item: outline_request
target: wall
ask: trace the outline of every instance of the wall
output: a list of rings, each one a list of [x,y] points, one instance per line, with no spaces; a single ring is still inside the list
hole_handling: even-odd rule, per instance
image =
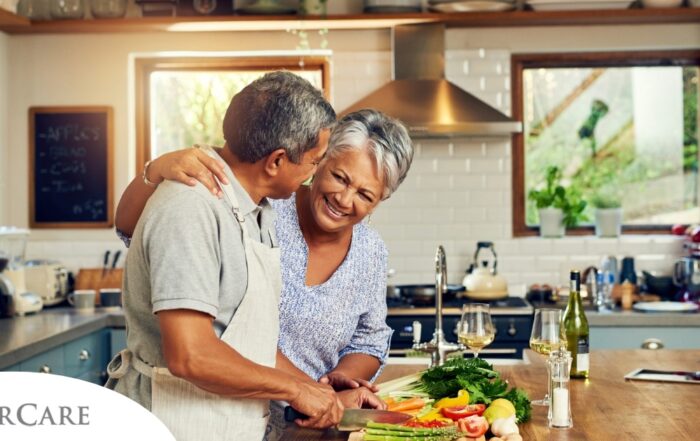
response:
[[[434,251],[437,244],[446,245],[450,283],[458,283],[470,261],[477,240],[495,240],[500,260],[499,266],[517,294],[525,284],[536,282],[560,283],[570,268],[596,263],[603,254],[638,256],[638,269],[667,271],[681,246],[673,239],[661,236],[631,236],[620,239],[570,238],[555,240],[511,239],[511,163],[509,138],[485,140],[472,139],[418,143],[414,165],[403,187],[377,210],[371,222],[384,236],[391,254],[390,265],[397,270],[396,283],[431,283]],[[8,36],[9,108],[20,109],[6,117],[11,145],[26,146],[26,109],[33,105],[107,104],[115,106],[116,144],[115,191],[120,194],[133,173],[134,164],[129,163],[128,53],[167,50],[201,50],[214,51],[294,49],[296,38],[283,32],[263,33],[64,35]],[[511,53],[549,51],[680,48],[700,46],[700,27],[692,25],[663,26],[500,29],[455,29],[447,32],[447,72],[450,79],[508,114],[510,107],[509,57]],[[330,48],[334,50],[332,80],[334,105],[339,111],[391,78],[389,32],[385,31],[330,31]],[[73,268],[98,264],[103,250],[120,248],[111,231],[35,230],[32,235],[29,257],[58,257]],[[9,179],[15,183],[11,200],[4,191],[9,208],[3,222],[22,226],[27,224],[26,149],[13,149],[9,162]]]

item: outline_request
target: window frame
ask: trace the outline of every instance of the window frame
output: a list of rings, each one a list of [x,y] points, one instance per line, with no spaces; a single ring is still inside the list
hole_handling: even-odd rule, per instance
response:
[[[226,56],[148,57],[138,58],[134,60],[135,74],[135,171],[136,175],[140,174],[145,163],[151,159],[150,130],[151,116],[150,93],[150,75],[157,71],[244,71],[277,70],[299,71],[308,70],[320,70],[322,78],[322,88],[326,99],[330,100],[330,62],[328,56],[296,56]],[[303,66],[299,65],[303,60]]]
[[[613,67],[658,66],[700,66],[700,50],[687,50],[591,52],[561,53],[537,53],[512,55],[511,62],[512,117],[518,121],[524,121],[523,96],[523,73],[525,69],[540,68]],[[513,238],[539,235],[539,226],[527,226],[526,218],[524,133],[515,133],[512,137],[512,229]],[[622,225],[622,234],[670,234],[671,225]],[[594,226],[581,226],[567,229],[566,235],[591,235],[595,233]]]

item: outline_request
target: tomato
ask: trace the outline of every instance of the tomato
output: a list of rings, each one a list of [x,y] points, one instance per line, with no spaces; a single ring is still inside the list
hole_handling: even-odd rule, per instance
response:
[[[676,224],[672,226],[671,231],[673,235],[677,235],[681,236],[686,234],[686,230],[689,226],[682,224]]]
[[[485,418],[477,415],[471,415],[471,416],[458,420],[457,423],[459,430],[464,433],[468,437],[477,438],[485,434],[489,427],[489,425]]]
[[[443,408],[441,410],[443,416],[447,417],[455,421],[472,415],[476,415],[480,416],[485,412],[486,406],[480,403],[480,404],[453,407]]]
[[[696,227],[695,227],[692,232],[691,237],[692,242],[696,243],[700,243],[700,226]]]

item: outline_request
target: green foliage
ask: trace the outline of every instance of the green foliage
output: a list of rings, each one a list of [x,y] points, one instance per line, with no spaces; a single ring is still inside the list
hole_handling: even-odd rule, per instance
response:
[[[501,378],[499,373],[488,363],[482,359],[476,358],[454,358],[448,360],[443,366],[433,367],[422,374],[419,388],[435,399],[457,396],[459,389],[465,389],[469,391],[470,403],[483,403],[487,405],[497,398],[505,398],[512,402],[516,409],[516,416],[519,423],[529,420],[531,412],[530,401],[525,392],[515,388],[508,390],[508,384]]]
[[[546,171],[545,180],[545,186],[542,190],[532,189],[528,194],[528,198],[534,201],[538,209],[551,207],[561,209],[564,217],[563,222],[566,227],[573,227],[588,219],[584,212],[587,205],[586,201],[581,198],[581,194],[577,189],[573,188],[566,189],[560,184],[562,177],[561,170],[556,166],[549,166]]]
[[[621,203],[620,199],[613,195],[605,195],[598,193],[593,195],[590,202],[593,206],[598,209],[604,209],[619,208],[621,207]]]

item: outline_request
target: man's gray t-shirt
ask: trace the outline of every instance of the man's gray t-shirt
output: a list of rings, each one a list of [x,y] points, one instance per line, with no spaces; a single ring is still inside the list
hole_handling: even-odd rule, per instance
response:
[[[219,337],[231,320],[246,291],[247,283],[247,269],[240,224],[236,221],[227,198],[218,199],[199,183],[194,187],[172,182],[163,182],[149,200],[134,232],[126,261],[123,289],[124,306],[127,330],[127,347],[138,357],[150,365],[166,366],[161,346],[161,336],[156,313],[163,310],[186,309],[199,311],[214,317],[214,330]],[[227,170],[250,236],[255,240],[276,247],[273,235],[274,211],[265,198],[259,206],[255,204],[231,172]],[[151,402],[150,380],[132,369],[118,383],[115,390],[127,395],[149,409]]]

